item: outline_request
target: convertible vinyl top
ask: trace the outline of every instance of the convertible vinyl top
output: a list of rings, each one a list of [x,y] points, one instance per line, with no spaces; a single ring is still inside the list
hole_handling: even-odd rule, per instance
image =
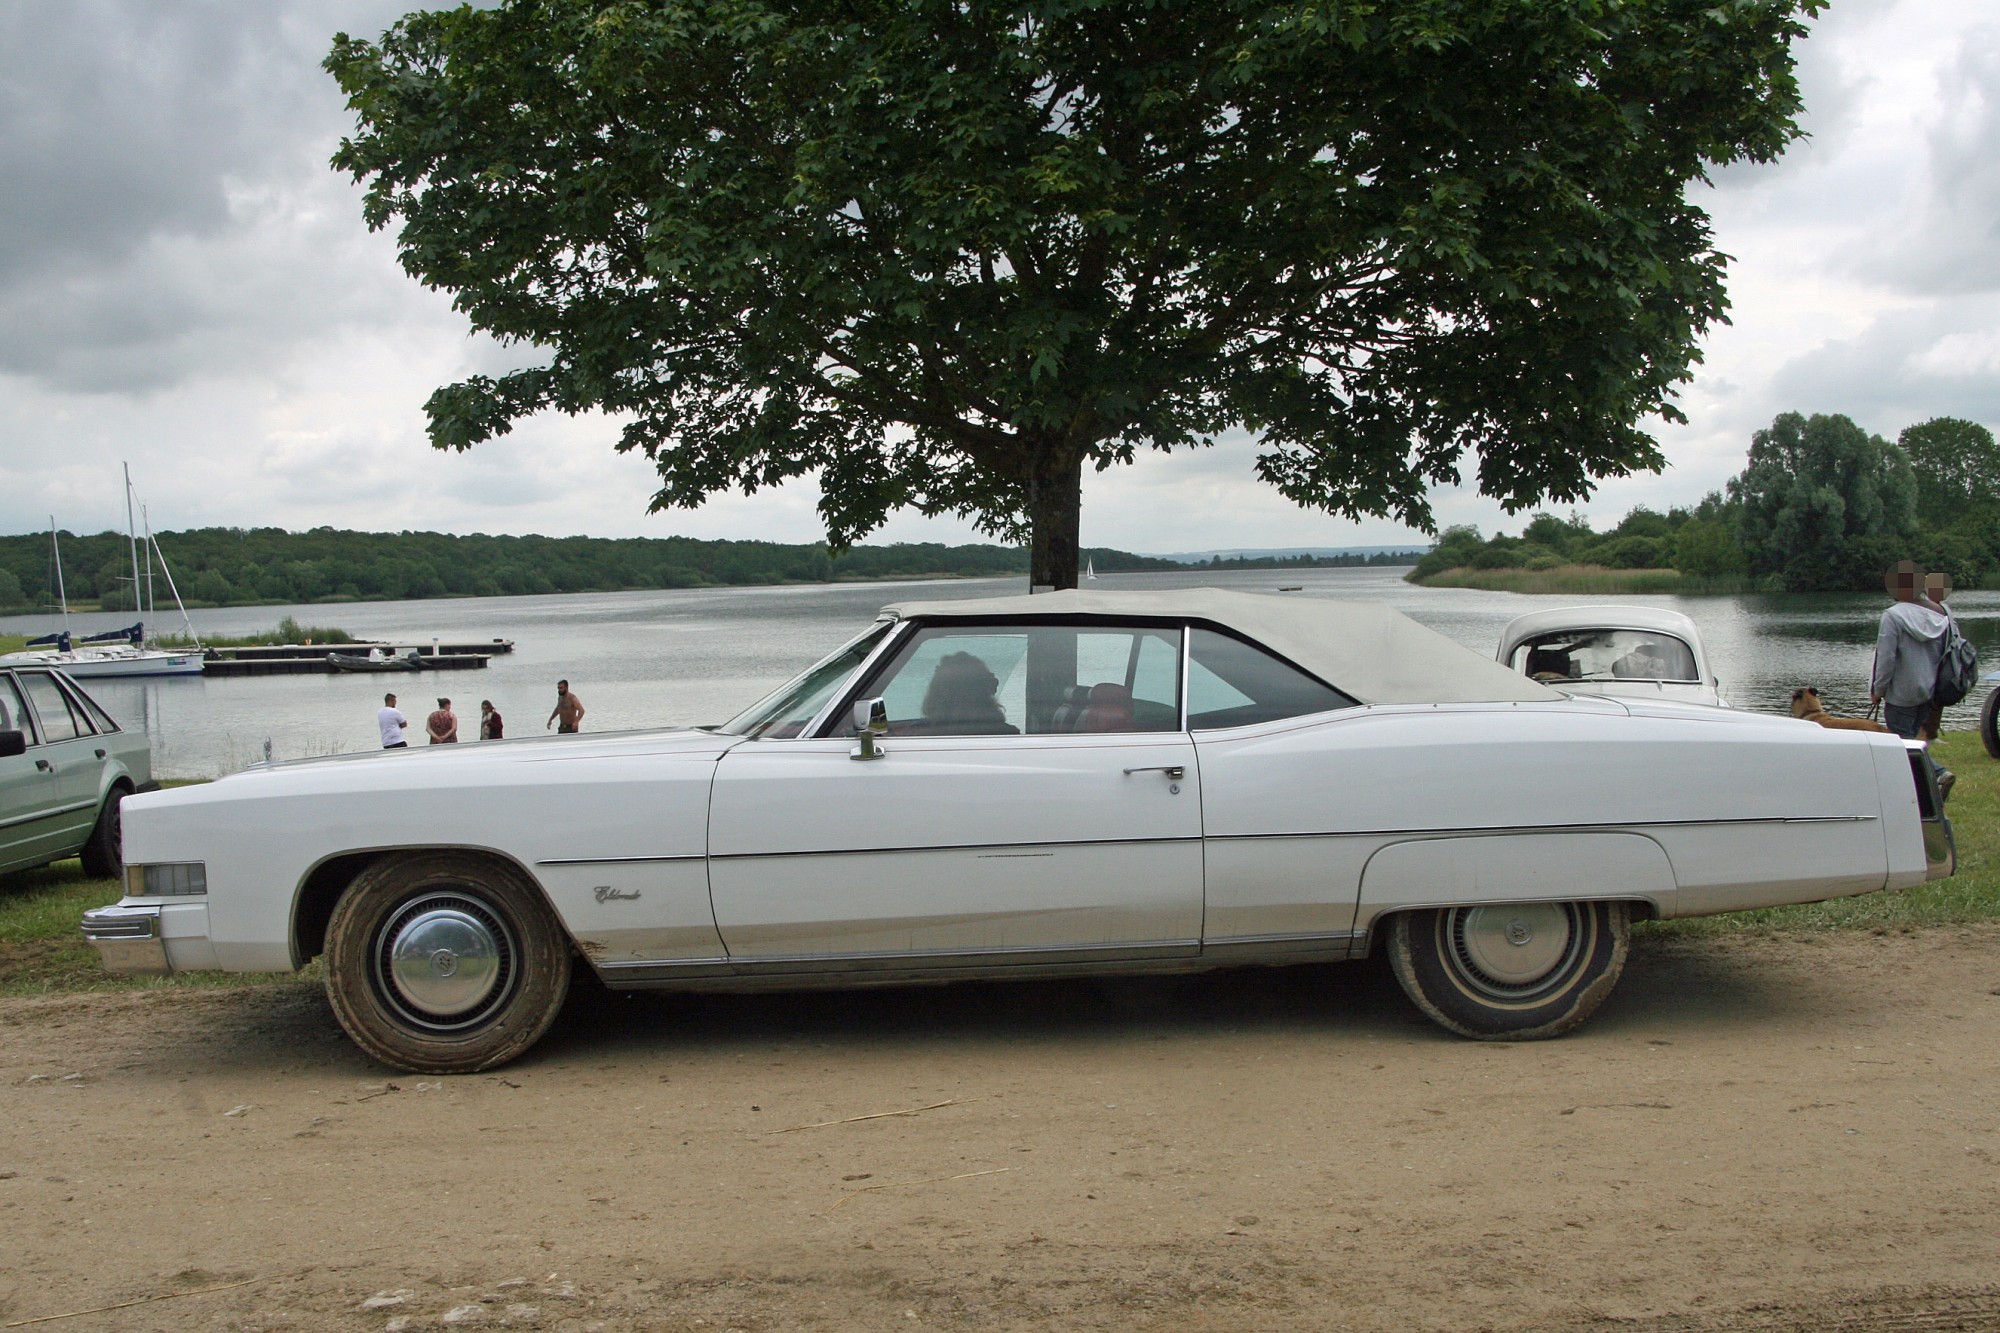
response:
[[[882,613],[899,618],[934,617],[985,619],[1029,615],[1080,615],[1182,619],[1212,624],[1267,647],[1364,704],[1558,701],[1565,696],[1423,626],[1390,607],[1376,602],[1263,595],[1200,588],[1162,591],[1062,591],[1029,596],[892,604]]]

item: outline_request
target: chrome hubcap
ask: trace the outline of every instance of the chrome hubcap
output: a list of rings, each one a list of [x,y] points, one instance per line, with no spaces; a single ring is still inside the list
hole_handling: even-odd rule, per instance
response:
[[[513,984],[518,950],[506,925],[484,902],[465,894],[445,893],[424,896],[405,905],[388,920],[378,937],[377,978],[385,999],[408,1020],[420,1026],[438,1030],[456,1030],[474,1025],[494,1010]]]
[[[1516,994],[1534,987],[1567,965],[1579,939],[1572,911],[1563,904],[1525,904],[1466,908],[1451,914],[1451,949],[1468,978],[1490,993]]]

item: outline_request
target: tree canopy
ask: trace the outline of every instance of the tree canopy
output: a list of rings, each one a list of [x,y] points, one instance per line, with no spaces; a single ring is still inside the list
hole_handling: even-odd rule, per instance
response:
[[[1755,432],[1744,471],[1728,483],[1729,496],[1740,504],[1739,527],[1752,574],[1781,574],[1785,588],[1796,591],[1828,590],[1871,586],[1892,562],[1908,556],[1916,531],[1916,478],[1901,448],[1868,433],[1845,415],[1784,413],[1768,429]]]
[[[1473,453],[1479,489],[1514,511],[1662,461],[1641,420],[1670,419],[1704,331],[1724,316],[1723,259],[1688,188],[1717,163],[1774,158],[1794,135],[1798,99],[1789,47],[1821,0],[1338,0],[1328,3],[1025,0],[972,6],[923,0],[507,0],[495,7],[409,15],[376,43],[340,36],[328,61],[359,123],[333,161],[367,185],[366,220],[397,232],[406,270],[452,297],[476,327],[536,351],[536,364],[439,388],[426,405],[434,445],[466,449],[538,411],[608,411],[660,471],[655,510],[818,473],[828,540],[838,550],[902,507],[969,517],[994,536],[1029,541],[1034,580],[1070,586],[1076,578],[1082,469],[1208,443],[1232,427],[1258,435],[1258,474],[1292,500],[1342,517],[1386,516],[1429,529],[1428,488],[1457,482]]]
[[[1943,529],[1964,525],[1970,520],[1990,518],[2000,506],[2000,449],[1992,432],[1976,422],[1940,416],[1906,428],[1900,434],[1897,441],[1916,471],[1918,516],[1926,527]]]

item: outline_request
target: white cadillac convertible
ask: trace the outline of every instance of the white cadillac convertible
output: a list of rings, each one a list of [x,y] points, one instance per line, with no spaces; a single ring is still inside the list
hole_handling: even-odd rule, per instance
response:
[[[360,1047],[398,1069],[444,1073],[486,1069],[519,1055],[549,1028],[579,963],[609,986],[736,990],[1187,970],[1359,958],[1380,947],[1415,1004],[1445,1028],[1475,1038],[1551,1037],[1584,1020],[1614,987],[1628,950],[1628,923],[1901,888],[1953,873],[1953,846],[1926,751],[1895,737],[1668,702],[1565,696],[1377,605],[1209,592],[1077,592],[889,607],[870,629],[722,727],[452,746],[263,765],[214,783],[131,798],[123,806],[127,896],[86,916],[83,929],[113,972],[290,971],[323,954],[332,1007]]]

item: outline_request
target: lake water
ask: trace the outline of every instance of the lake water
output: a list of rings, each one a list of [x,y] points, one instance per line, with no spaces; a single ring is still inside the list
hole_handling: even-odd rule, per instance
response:
[[[406,642],[513,639],[516,650],[483,670],[411,675],[330,675],[94,681],[90,690],[126,727],[144,727],[153,738],[155,771],[161,777],[216,776],[260,759],[267,739],[279,758],[375,749],[375,714],[384,689],[396,689],[416,735],[439,692],[452,696],[464,736],[475,736],[480,699],[494,700],[512,736],[540,734],[554,702],[554,681],[566,677],[588,710],[585,731],[714,723],[727,718],[860,629],[888,602],[1014,595],[1026,590],[1022,579],[690,590],[206,610],[190,613],[199,633],[221,635],[268,631],[287,613],[305,625],[336,626],[360,637]],[[1543,597],[1409,586],[1398,568],[1277,571],[1205,571],[1102,576],[1096,588],[1222,587],[1250,592],[1302,584],[1294,597],[1378,599],[1482,654],[1493,654],[1505,623],[1528,610],[1593,602],[1655,605],[1683,611],[1701,627],[1714,669],[1734,706],[1783,712],[1795,685],[1816,685],[1835,713],[1864,714],[1875,629],[1884,598],[1858,594],[1803,597]],[[2000,667],[2000,592],[1955,594],[1952,607],[1986,666]],[[0,618],[0,632],[34,634],[52,627],[51,616]],[[72,615],[72,629],[84,634],[130,622],[117,614]],[[1948,716],[1949,727],[1974,727],[1982,690]]]

